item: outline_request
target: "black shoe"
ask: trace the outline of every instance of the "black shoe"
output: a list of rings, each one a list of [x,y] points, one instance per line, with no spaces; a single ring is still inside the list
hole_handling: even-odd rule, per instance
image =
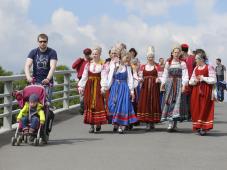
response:
[[[206,130],[205,132],[202,128],[199,132],[199,133],[201,136],[205,136],[206,134]]]
[[[118,128],[119,127],[115,126],[113,128],[113,132],[117,132]]]
[[[102,131],[101,130],[101,125],[97,126],[96,127],[96,132]]]
[[[52,105],[49,105],[49,110],[53,111],[56,110],[56,107]]]

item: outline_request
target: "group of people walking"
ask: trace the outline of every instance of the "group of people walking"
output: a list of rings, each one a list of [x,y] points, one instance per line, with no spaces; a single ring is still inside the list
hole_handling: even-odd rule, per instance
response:
[[[177,129],[177,121],[192,120],[193,131],[197,131],[200,135],[204,135],[213,128],[214,112],[214,89],[216,81],[216,75],[214,67],[208,64],[208,60],[205,51],[201,49],[194,50],[194,54],[188,54],[188,44],[183,44],[178,47],[173,48],[170,56],[165,63],[163,58],[159,58],[159,63],[155,63],[155,50],[153,46],[148,47],[146,57],[147,62],[143,64],[137,57],[137,51],[132,47],[128,52],[125,43],[117,43],[109,52],[109,58],[104,61],[100,59],[102,48],[98,47],[84,50],[85,58],[78,58],[71,67],[77,70],[79,79],[78,86],[78,91],[83,98],[84,124],[90,124],[90,128],[89,132],[92,133],[101,131],[101,125],[109,123],[113,125],[113,132],[117,131],[121,134],[138,122],[142,122],[146,124],[146,130],[154,129],[156,124],[164,121],[168,121],[167,131],[173,131]]]

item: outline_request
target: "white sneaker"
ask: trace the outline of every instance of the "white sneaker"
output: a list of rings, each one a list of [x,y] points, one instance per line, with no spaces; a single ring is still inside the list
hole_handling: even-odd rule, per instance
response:
[[[123,134],[123,130],[120,126],[118,129],[119,134]]]
[[[173,121],[169,121],[169,123],[167,129],[169,131],[173,129]]]

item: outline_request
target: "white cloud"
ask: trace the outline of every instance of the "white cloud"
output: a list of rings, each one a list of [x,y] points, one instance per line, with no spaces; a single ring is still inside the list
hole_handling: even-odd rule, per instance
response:
[[[195,2],[196,9],[199,20],[199,24],[190,26],[177,25],[171,22],[152,25],[144,21],[141,17],[134,14],[129,15],[126,19],[116,20],[109,16],[105,16],[98,18],[92,23],[84,25],[80,25],[80,18],[72,12],[61,8],[54,11],[49,23],[45,25],[37,25],[27,18],[27,12],[30,2],[29,0],[4,0],[0,7],[0,23],[2,23],[0,29],[0,40],[1,52],[0,50],[1,65],[3,68],[17,72],[23,70],[25,60],[29,50],[36,47],[36,36],[41,32],[46,32],[49,36],[49,46],[57,50],[59,59],[59,64],[64,64],[70,67],[75,58],[81,55],[83,48],[91,47],[99,43],[103,48],[103,58],[107,58],[107,52],[114,43],[121,41],[125,42],[129,48],[134,47],[139,51],[139,56],[145,61],[146,48],[150,45],[154,45],[156,49],[156,58],[161,56],[165,58],[169,56],[172,47],[177,43],[188,43],[193,50],[196,48],[204,48],[213,62],[216,57],[221,57],[227,66],[227,59],[223,56],[227,54],[227,41],[225,37],[227,37],[227,24],[223,21],[227,21],[227,13],[221,14],[214,13],[213,7],[215,4],[213,0],[206,1],[209,5],[209,9],[204,9],[202,4]],[[167,10],[171,8],[169,1],[160,1],[166,3]],[[172,2],[174,6],[183,3],[177,0]],[[137,1],[141,3],[158,2],[158,1]],[[131,1],[126,1],[123,3],[130,3]],[[17,7],[21,4],[21,8]],[[11,12],[12,8],[15,11]]]
[[[174,6],[178,6],[183,4],[188,0],[122,0],[116,0],[116,2],[120,3],[126,6],[129,11],[133,12],[137,12],[137,11],[142,15],[158,16],[159,15],[167,14],[170,9]]]
[[[36,38],[39,33],[44,32],[48,34],[49,38],[49,46],[57,50],[59,58],[59,64],[67,64],[71,69],[71,65],[74,59],[82,54],[82,49],[98,42],[94,34],[95,30],[93,26],[89,25],[81,26],[79,23],[79,18],[69,11],[62,9],[57,9],[52,15],[50,24],[44,25],[37,25],[33,23],[27,17],[27,13],[29,2],[28,0],[10,0],[10,2],[6,0],[2,2],[0,9],[0,23],[2,23],[0,29],[0,46],[2,47],[0,52],[1,64],[2,67],[7,70],[11,70],[17,73],[21,72],[23,69],[25,60],[30,50],[37,47]],[[13,12],[10,11],[14,8]]]

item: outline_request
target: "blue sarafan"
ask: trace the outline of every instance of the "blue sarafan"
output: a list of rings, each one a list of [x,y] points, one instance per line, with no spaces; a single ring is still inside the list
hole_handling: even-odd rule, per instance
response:
[[[110,94],[108,104],[110,118],[109,119],[110,123],[115,124],[126,126],[133,123],[137,122],[137,120],[133,107],[130,97],[130,91],[127,80],[128,80],[128,71],[127,68],[125,72],[122,72],[114,73],[113,78],[113,82],[110,89]]]

